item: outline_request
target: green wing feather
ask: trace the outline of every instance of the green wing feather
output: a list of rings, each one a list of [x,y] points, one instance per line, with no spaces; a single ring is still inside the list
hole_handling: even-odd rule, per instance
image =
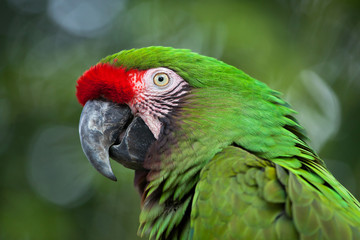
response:
[[[196,189],[191,215],[192,239],[199,239],[319,239],[358,239],[360,232],[359,212],[353,212],[350,204],[343,206],[334,192],[334,198],[324,195],[322,191],[309,184],[305,179],[278,165],[262,159],[240,148],[234,147],[227,147],[212,159],[201,172],[200,179]],[[332,189],[323,183],[323,188]]]

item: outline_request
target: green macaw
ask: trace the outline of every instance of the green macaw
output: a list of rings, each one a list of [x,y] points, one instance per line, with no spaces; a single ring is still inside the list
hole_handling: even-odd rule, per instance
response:
[[[84,107],[81,115],[79,128],[82,147],[86,156],[98,171],[112,180],[116,180],[109,163],[109,156],[127,167],[135,170],[135,185],[141,196],[141,210],[138,234],[153,239],[336,239],[344,240],[360,239],[360,203],[333,176],[319,157],[307,144],[303,129],[292,115],[296,112],[281,98],[280,94],[236,68],[221,61],[186,50],[167,47],[148,47],[139,49],[125,50],[105,58],[85,72],[77,81],[77,98]]]

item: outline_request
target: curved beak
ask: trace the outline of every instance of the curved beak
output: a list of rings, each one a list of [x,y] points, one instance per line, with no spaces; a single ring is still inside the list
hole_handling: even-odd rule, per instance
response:
[[[103,100],[90,100],[85,105],[81,114],[79,128],[80,139],[83,151],[90,162],[100,173],[112,180],[117,180],[111,168],[110,163],[109,156],[126,167],[136,170],[143,169],[143,163],[150,145],[155,141],[153,134],[141,118],[132,116],[130,108],[126,105],[121,105]]]

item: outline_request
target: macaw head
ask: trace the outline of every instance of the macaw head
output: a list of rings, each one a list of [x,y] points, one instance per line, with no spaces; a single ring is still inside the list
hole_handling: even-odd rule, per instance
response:
[[[290,153],[287,147],[298,144],[297,139],[302,138],[301,129],[291,116],[293,112],[277,93],[262,83],[250,77],[240,70],[221,61],[194,53],[188,50],[165,47],[148,47],[139,49],[125,50],[105,58],[85,72],[77,81],[77,98],[84,107],[80,119],[80,136],[83,149],[87,157],[95,168],[101,173],[112,180],[116,180],[110,166],[109,156],[124,166],[135,170],[135,180],[141,194],[145,188],[150,189],[153,185],[160,186],[161,182],[166,182],[162,191],[183,184],[181,179],[190,179],[198,174],[202,167],[217,153],[231,144],[237,145],[265,158],[274,158],[285,155],[299,154],[297,148]],[[188,190],[196,183],[188,184]]]
[[[212,83],[221,87],[221,82],[217,82],[215,75],[226,73],[239,74],[239,70],[212,58],[199,55],[188,50],[163,47],[149,47],[147,48],[124,51],[105,58],[85,72],[79,79],[77,83],[77,99],[84,106],[80,122],[80,136],[83,149],[87,157],[96,169],[101,173],[112,180],[116,180],[109,163],[109,156],[126,166],[135,170],[150,169],[149,164],[144,164],[145,156],[156,155],[156,152],[148,152],[153,142],[168,141],[169,131],[176,127],[175,119],[180,113],[185,103],[192,104],[184,99],[196,88],[201,88]],[[152,149],[158,152],[160,143],[158,143],[158,149]],[[162,151],[166,151],[162,145]]]
[[[145,156],[151,144],[163,134],[166,125],[171,117],[179,108],[184,97],[190,90],[190,85],[173,70],[163,67],[156,67],[143,70],[137,69],[128,69],[122,65],[118,66],[116,57],[113,61],[100,63],[92,67],[79,78],[77,86],[77,96],[80,103],[84,106],[80,122],[80,133],[82,146],[86,155],[95,168],[101,173],[112,180],[116,180],[109,163],[109,156],[126,166],[135,170],[144,169],[144,163]]]

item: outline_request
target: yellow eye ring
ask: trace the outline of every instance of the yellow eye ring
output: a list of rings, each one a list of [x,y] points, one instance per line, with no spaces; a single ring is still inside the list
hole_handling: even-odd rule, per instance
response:
[[[161,87],[166,86],[169,82],[169,76],[167,74],[163,73],[158,73],[154,76],[153,80],[154,84]]]

